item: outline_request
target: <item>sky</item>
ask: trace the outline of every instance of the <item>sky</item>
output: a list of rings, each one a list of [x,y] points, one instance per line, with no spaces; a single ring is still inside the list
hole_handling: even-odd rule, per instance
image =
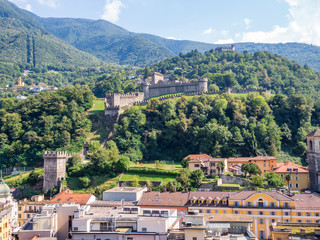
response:
[[[18,6],[34,13],[42,17],[63,17],[97,19],[103,19],[111,22],[132,32],[152,34],[170,39],[185,40],[191,40],[218,44],[240,42],[278,43],[293,42],[302,42],[320,46],[320,0],[9,0]]]

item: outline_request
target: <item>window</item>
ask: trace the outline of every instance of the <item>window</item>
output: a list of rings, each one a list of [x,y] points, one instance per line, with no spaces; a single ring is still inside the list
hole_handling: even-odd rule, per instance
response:
[[[147,228],[142,228],[142,232],[147,232]]]
[[[32,206],[29,206],[29,211],[32,211]]]
[[[30,214],[27,214],[27,218],[30,218]]]
[[[247,207],[252,207],[252,203],[251,202],[247,202]]]
[[[18,218],[21,218],[21,214],[18,214]]]
[[[21,207],[19,207],[19,211],[21,211]]]
[[[310,216],[312,215],[308,212],[306,212],[305,214],[306,216]]]
[[[313,149],[312,145],[312,141],[310,139],[309,144],[309,149],[312,150]]]
[[[215,210],[215,213],[218,213],[218,210]]]
[[[252,211],[248,211],[247,213],[248,215],[252,215]]]
[[[266,167],[266,164],[264,162],[264,167]]]
[[[290,222],[289,219],[285,219],[284,221],[286,222]]]
[[[271,215],[275,215],[275,212],[271,212]]]
[[[319,213],[315,213],[315,216],[319,216]]]
[[[301,216],[302,215],[301,212],[297,212],[297,216]]]
[[[299,176],[297,176],[296,175],[295,180],[299,180]]]
[[[199,213],[203,213],[203,210],[201,209],[200,208]]]
[[[259,214],[260,215],[264,215],[264,212],[260,211]]]
[[[238,214],[239,214],[239,210],[238,212],[237,210],[233,213]]]
[[[312,220],[306,220],[306,223],[312,223]]]
[[[289,212],[284,212],[284,214],[285,216],[289,216]]]
[[[297,182],[295,185],[295,188],[299,188],[299,184]]]
[[[197,237],[194,237],[191,239],[196,240],[197,240]]]
[[[271,223],[277,222],[276,221],[276,219],[271,219]]]
[[[259,224],[264,224],[264,219],[259,219]]]
[[[226,214],[226,210],[224,210],[223,213]]]
[[[199,164],[195,164],[194,167],[198,168],[199,166]]]
[[[284,207],[287,208],[289,208],[289,203],[285,202],[287,203],[284,203]]]
[[[235,207],[239,206],[239,202],[235,201],[234,204]]]
[[[289,185],[289,188],[293,188],[293,184],[291,182]]]
[[[78,231],[78,227],[74,227],[73,229],[74,231]]]
[[[298,223],[302,223],[302,220],[297,220]]]
[[[270,205],[271,208],[275,208],[275,203],[273,202],[271,202]]]
[[[215,166],[215,163],[211,163],[211,166]]]
[[[206,210],[206,213],[211,213],[211,210]]]
[[[258,207],[264,207],[264,204],[263,199],[259,199],[258,202]]]

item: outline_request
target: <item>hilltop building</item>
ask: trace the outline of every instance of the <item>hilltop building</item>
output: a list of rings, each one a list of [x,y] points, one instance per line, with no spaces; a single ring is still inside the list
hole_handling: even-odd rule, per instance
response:
[[[317,129],[311,133],[307,135],[307,156],[308,162],[309,168],[308,166],[309,174],[309,178],[310,190],[320,192],[320,129]]]
[[[233,44],[232,43],[231,47],[223,46],[215,48],[215,52],[218,53],[230,52],[234,52],[235,50],[235,45]]]
[[[307,168],[301,166],[301,165],[288,161],[289,162],[281,163],[277,163],[277,166],[273,171],[281,176],[284,181],[285,182],[287,182],[285,178],[287,174],[291,174],[291,179],[288,187],[293,190],[304,190],[309,188],[309,173]]]

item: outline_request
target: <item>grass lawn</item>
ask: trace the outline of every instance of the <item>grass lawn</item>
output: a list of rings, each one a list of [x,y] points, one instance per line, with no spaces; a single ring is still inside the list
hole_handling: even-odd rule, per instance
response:
[[[163,175],[159,175],[157,176],[153,174],[139,174],[129,173],[122,175],[122,176],[120,180],[123,181],[131,181],[134,175],[138,176],[139,181],[144,181],[148,180],[153,181],[163,181],[161,182],[166,183],[175,179],[175,177],[171,176]]]
[[[108,175],[98,175],[90,177],[91,182],[90,183],[89,187],[93,187],[93,188],[104,183],[110,179],[110,176]],[[81,190],[83,189],[81,185],[80,181],[78,177],[70,177],[72,178],[68,178],[67,182],[68,188],[70,188],[72,190]]]
[[[92,108],[88,110],[88,114],[95,114],[105,110],[104,101],[99,99],[95,100],[93,100],[93,106]]]
[[[182,170],[182,167],[180,163],[178,162],[166,161],[168,162],[164,165],[160,165],[162,166],[158,169],[169,170]],[[131,163],[130,167],[135,167],[152,168],[156,168],[156,164],[154,163],[143,163],[142,167],[139,163]]]
[[[235,184],[225,183],[221,183],[223,184],[219,185],[219,187],[239,187],[239,184]]]
[[[18,175],[6,176],[4,179],[4,183],[5,181],[8,185],[9,184],[18,180],[18,179],[23,181],[26,180],[31,172],[32,171],[28,171],[28,172],[17,174]],[[43,173],[44,169],[38,168],[40,169],[35,169],[35,172],[39,173]]]

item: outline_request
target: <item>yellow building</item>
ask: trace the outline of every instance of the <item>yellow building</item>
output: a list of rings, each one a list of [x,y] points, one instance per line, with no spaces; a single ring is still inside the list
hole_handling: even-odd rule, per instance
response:
[[[18,204],[18,218],[19,226],[23,226],[26,222],[40,211],[47,202],[48,201],[44,200],[44,196],[42,195],[36,195],[31,198],[31,200],[24,199],[19,201]]]
[[[9,206],[9,208],[7,207],[1,208],[1,204],[0,207],[0,239],[3,240],[9,240],[10,236],[10,223],[11,213],[11,209]]]
[[[294,223],[318,223],[320,220],[320,197],[313,194],[298,194],[290,197],[281,193],[274,191],[243,191],[241,192],[190,192],[189,199],[186,205],[189,210],[199,210],[200,213],[221,214],[234,214],[245,215],[253,217],[253,232],[258,238],[262,239],[271,238],[270,225],[275,222]]]
[[[12,85],[15,87],[23,87],[24,85],[24,81],[23,83],[20,76],[18,79],[18,84],[16,85]]]
[[[281,176],[286,183],[287,185],[287,182],[285,178],[287,174],[291,174],[291,180],[289,181],[289,185],[288,187],[293,190],[301,190],[308,189],[309,187],[309,179],[308,170],[302,166],[289,161],[288,162],[282,163],[277,163],[277,166],[273,171]]]

